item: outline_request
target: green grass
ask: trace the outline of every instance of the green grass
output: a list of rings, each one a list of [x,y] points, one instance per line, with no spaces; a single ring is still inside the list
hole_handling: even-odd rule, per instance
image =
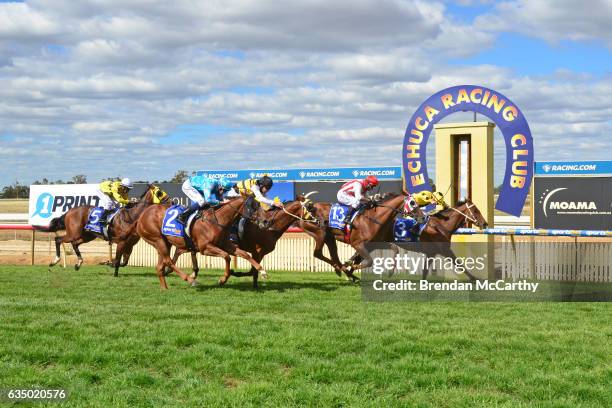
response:
[[[0,267],[0,387],[65,387],[72,394],[62,406],[105,407],[188,406],[421,406],[444,407],[499,406],[608,406],[612,404],[611,334],[611,304],[583,303],[362,303],[359,287],[340,280],[332,274],[271,273],[271,278],[258,293],[252,290],[250,280],[232,278],[224,288],[215,286],[218,273],[203,274],[200,288],[191,288],[176,278],[169,278],[170,291],[160,292],[157,279],[150,268],[130,268],[114,279],[105,267],[85,266],[81,272],[57,269],[50,273],[44,267]]]

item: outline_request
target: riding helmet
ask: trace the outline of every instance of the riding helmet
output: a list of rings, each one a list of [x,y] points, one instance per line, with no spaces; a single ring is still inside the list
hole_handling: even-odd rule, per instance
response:
[[[257,183],[260,187],[264,187],[268,189],[269,190],[272,188],[273,184],[273,180],[268,176],[262,176],[257,182]]]
[[[376,176],[370,175],[364,179],[366,185],[369,185],[374,187],[378,185],[379,183],[379,182]]]

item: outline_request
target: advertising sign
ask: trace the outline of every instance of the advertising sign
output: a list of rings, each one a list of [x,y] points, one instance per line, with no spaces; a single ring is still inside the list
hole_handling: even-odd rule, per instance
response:
[[[612,174],[612,161],[571,161],[565,162],[548,161],[544,162],[535,162],[535,174],[539,176],[562,175],[595,175]]]
[[[394,180],[401,179],[401,167],[345,167],[347,168],[290,169],[286,170],[272,169],[242,170],[202,170],[197,172],[198,175],[203,175],[214,178],[218,178],[225,177],[232,181],[238,181],[251,178],[258,178],[267,175],[277,181],[309,181],[332,180],[347,180],[357,178],[364,178],[369,175],[374,175],[382,180]]]
[[[68,184],[64,185],[30,185],[29,210],[29,224],[37,226],[47,226],[52,219],[60,216],[72,208],[85,205],[97,206],[99,202],[98,191],[98,184]]]
[[[602,177],[577,178],[573,177],[536,177],[534,183],[534,223],[536,228],[575,229],[612,230],[612,178]]]

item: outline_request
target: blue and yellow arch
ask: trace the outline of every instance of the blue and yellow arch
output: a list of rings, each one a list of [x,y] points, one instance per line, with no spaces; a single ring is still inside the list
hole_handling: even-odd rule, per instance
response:
[[[515,104],[499,92],[481,86],[461,85],[445,89],[433,95],[421,104],[410,120],[404,138],[402,154],[405,188],[412,193],[429,189],[426,154],[426,145],[434,124],[450,114],[461,111],[474,111],[489,117],[502,132],[506,147],[506,168],[503,182],[495,208],[512,215],[520,216],[532,181],[534,153],[532,136],[525,117]]]

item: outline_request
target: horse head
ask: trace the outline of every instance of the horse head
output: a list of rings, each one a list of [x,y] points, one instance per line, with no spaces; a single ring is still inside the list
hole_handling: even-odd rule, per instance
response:
[[[314,220],[315,218],[312,213],[314,210],[314,205],[313,201],[309,197],[310,195],[318,193],[318,191],[312,191],[304,195],[300,195],[295,199],[301,204],[302,210],[302,214],[301,218],[304,220]]]
[[[147,188],[141,196],[140,199],[142,202],[143,200],[148,204],[160,204],[166,202],[170,198],[168,194],[158,186],[151,184],[147,184]]]
[[[469,199],[465,199],[463,202],[459,202],[457,205],[461,212],[465,214],[465,219],[470,221],[480,228],[484,229],[488,227],[488,223],[476,205]],[[464,207],[464,209],[461,208]]]

